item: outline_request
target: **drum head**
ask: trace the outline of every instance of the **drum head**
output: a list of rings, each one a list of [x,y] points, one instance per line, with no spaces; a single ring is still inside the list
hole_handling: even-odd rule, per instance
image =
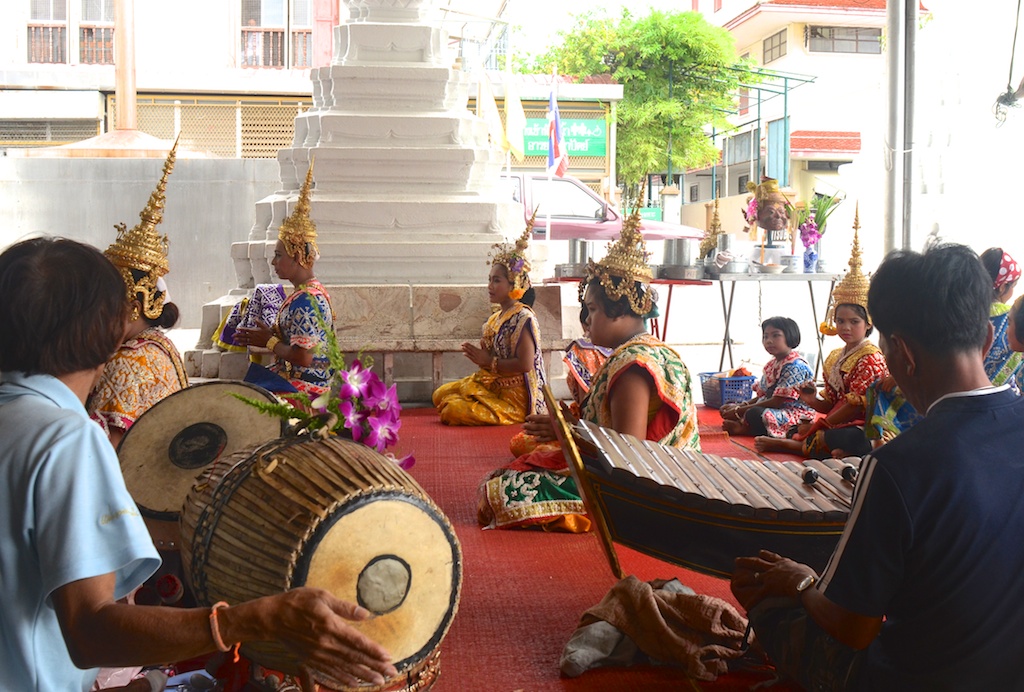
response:
[[[126,486],[144,515],[156,519],[175,520],[197,476],[220,456],[278,437],[282,434],[283,420],[262,413],[252,406],[236,398],[233,394],[260,401],[275,402],[276,398],[264,389],[247,383],[233,381],[200,383],[179,391],[160,401],[142,415],[129,429],[119,444],[117,451]]]
[[[314,541],[315,551],[310,555],[308,549],[296,568],[296,584],[327,589],[340,599],[359,604],[372,613],[368,620],[349,623],[390,651],[397,670],[405,671],[419,663],[437,647],[445,635],[457,610],[462,573],[461,554],[452,527],[432,503],[412,495],[386,491],[362,497],[346,504],[327,522],[319,527]]]

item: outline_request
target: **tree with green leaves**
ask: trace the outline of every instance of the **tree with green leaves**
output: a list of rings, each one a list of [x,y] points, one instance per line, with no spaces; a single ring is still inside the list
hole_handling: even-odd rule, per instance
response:
[[[726,30],[709,24],[700,13],[653,11],[643,18],[634,18],[626,8],[618,18],[590,12],[580,15],[573,29],[560,34],[561,42],[533,60],[534,70],[548,73],[554,66],[559,73],[580,79],[590,75],[609,74],[623,86],[624,96],[617,108],[617,163],[619,178],[632,188],[648,173],[705,166],[717,161],[717,150],[704,130],[708,126],[728,127],[725,117],[736,108],[736,94],[741,81],[750,82],[745,63],[736,55],[733,38]]]

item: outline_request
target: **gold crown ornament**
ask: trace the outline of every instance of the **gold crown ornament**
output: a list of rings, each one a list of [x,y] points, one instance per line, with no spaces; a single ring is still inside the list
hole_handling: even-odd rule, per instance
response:
[[[723,231],[719,213],[719,198],[716,196],[714,200],[714,208],[712,220],[709,229],[700,245],[699,257],[703,258],[707,256],[716,249],[718,236],[722,235]]]
[[[869,285],[869,279],[862,271],[862,260],[859,242],[859,202],[855,209],[855,217],[853,226],[854,234],[848,272],[832,291],[825,321],[820,324],[819,331],[825,335],[835,335],[837,331],[835,320],[835,313],[837,306],[845,304],[859,305],[867,311],[867,301]]]
[[[178,140],[176,139],[165,161],[161,178],[140,215],[140,223],[128,231],[125,223],[116,224],[117,238],[104,254],[118,269],[125,283],[128,302],[134,301],[141,294],[142,312],[147,318],[156,319],[161,315],[166,294],[158,289],[157,281],[169,272],[168,253],[169,242],[166,235],[157,235],[156,226],[162,222],[167,180],[174,167]],[[143,274],[137,281],[133,271]]]
[[[282,242],[286,253],[301,266],[306,269],[310,269],[315,261],[319,256],[319,251],[316,243],[317,233],[316,225],[310,217],[311,202],[309,197],[313,179],[314,158],[311,158],[306,177],[300,191],[298,200],[291,214],[284,220],[279,228],[279,238]]]
[[[509,293],[510,299],[520,300],[531,286],[529,273],[532,268],[527,253],[529,242],[535,222],[538,206],[527,223],[523,233],[513,244],[501,243],[492,246],[495,252],[491,257],[490,265],[500,265],[505,267],[512,287]]]
[[[644,195],[644,186],[642,184],[635,208],[623,224],[619,239],[609,244],[607,252],[600,262],[589,261],[585,276],[579,285],[579,299],[582,304],[586,288],[592,281],[599,281],[609,299],[615,302],[625,295],[634,314],[644,316],[651,312],[655,298],[650,286],[654,274],[648,262],[649,257],[641,230],[640,203]]]

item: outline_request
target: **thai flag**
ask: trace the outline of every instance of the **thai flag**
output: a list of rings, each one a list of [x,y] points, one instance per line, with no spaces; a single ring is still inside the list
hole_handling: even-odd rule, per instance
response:
[[[547,169],[548,174],[561,177],[566,173],[568,166],[568,156],[563,138],[554,86],[552,87],[549,103],[549,110],[547,116],[549,124],[549,139]]]

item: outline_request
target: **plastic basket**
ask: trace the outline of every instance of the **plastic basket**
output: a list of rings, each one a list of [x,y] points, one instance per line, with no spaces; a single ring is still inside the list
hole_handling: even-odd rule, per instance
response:
[[[752,376],[715,377],[719,373],[707,372],[699,374],[705,406],[717,409],[727,403],[739,403],[748,401],[753,398],[752,387],[757,378]]]

